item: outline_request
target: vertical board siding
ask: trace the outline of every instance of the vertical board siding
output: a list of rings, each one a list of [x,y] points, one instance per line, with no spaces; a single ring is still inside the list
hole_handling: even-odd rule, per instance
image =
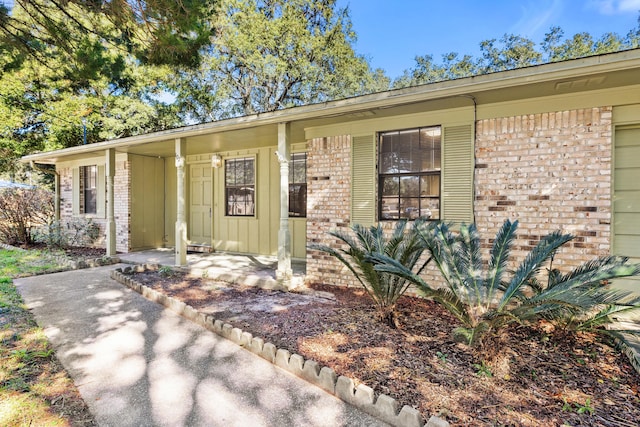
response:
[[[376,169],[375,165],[376,153],[376,147],[374,135],[352,137],[351,200],[351,224],[371,225],[375,222],[376,214],[376,204],[375,189]]]
[[[614,225],[613,254],[633,257],[635,262],[640,261],[640,134],[640,129],[621,129],[616,131],[615,138],[614,204]]]
[[[468,223],[473,222],[473,177],[474,163],[473,130],[472,125],[462,125],[460,126],[446,126],[443,130],[443,166],[441,206],[441,216],[443,220]]]

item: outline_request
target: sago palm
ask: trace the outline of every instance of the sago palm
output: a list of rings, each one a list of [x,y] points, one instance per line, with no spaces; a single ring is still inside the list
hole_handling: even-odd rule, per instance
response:
[[[378,272],[396,275],[413,283],[425,295],[443,304],[463,325],[455,331],[471,345],[479,341],[487,332],[496,330],[509,323],[533,321],[543,318],[566,325],[573,324],[577,329],[587,325],[601,324],[611,320],[610,311],[637,309],[639,301],[629,294],[603,285],[614,278],[640,274],[640,266],[627,264],[627,259],[622,257],[603,257],[583,264],[566,275],[562,275],[556,270],[550,268],[545,280],[539,280],[541,270],[554,256],[559,248],[573,238],[570,234],[552,233],[543,238],[516,268],[513,272],[508,271],[510,252],[518,224],[507,220],[497,233],[485,270],[481,254],[480,237],[475,225],[462,225],[456,234],[447,223],[422,224],[416,231],[419,243],[429,251],[443,278],[445,286],[436,288],[426,283],[421,277],[396,260],[381,254],[373,254],[368,258]]]
[[[378,309],[380,318],[389,325],[394,328],[398,326],[396,310],[397,299],[405,293],[411,282],[400,276],[377,271],[372,263],[367,261],[369,257],[375,254],[380,254],[401,264],[409,271],[419,276],[431,259],[423,259],[422,255],[425,249],[420,243],[416,232],[424,220],[416,220],[412,227],[408,227],[407,220],[398,221],[392,233],[385,233],[381,226],[372,226],[368,228],[357,224],[350,228],[351,232],[335,231],[328,233],[346,245],[344,249],[337,249],[324,245],[310,245],[310,248],[325,252],[335,257],[347,266],[374,302]]]

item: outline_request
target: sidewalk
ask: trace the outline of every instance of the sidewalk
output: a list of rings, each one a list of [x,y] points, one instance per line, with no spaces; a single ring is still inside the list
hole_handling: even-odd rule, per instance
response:
[[[74,380],[87,404],[101,426],[306,426],[382,426],[386,425],[314,386],[292,375],[244,349],[180,317],[110,279],[109,272],[118,266],[109,266],[20,279],[13,281],[55,349],[56,354]]]

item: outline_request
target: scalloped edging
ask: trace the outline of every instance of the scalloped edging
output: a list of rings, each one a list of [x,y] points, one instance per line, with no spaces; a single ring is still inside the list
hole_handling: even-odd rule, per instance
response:
[[[291,353],[285,349],[279,349],[273,344],[229,324],[216,319],[210,315],[202,313],[183,302],[141,284],[130,277],[131,273],[158,269],[156,263],[116,269],[111,272],[111,278],[137,292],[151,301],[158,303],[187,319],[229,340],[290,373],[334,395],[340,399],[375,417],[396,427],[449,427],[448,422],[436,416],[431,416],[427,422],[419,411],[407,405],[398,410],[398,402],[393,398],[384,394],[376,395],[373,389],[363,384],[356,387],[353,380],[344,376],[338,376],[333,369],[321,366],[313,360],[306,360],[300,355]]]

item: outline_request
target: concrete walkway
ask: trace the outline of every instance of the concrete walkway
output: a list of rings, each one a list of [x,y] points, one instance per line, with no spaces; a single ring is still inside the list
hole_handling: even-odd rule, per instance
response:
[[[13,281],[55,349],[56,354],[74,380],[87,404],[101,426],[244,426],[381,426],[386,425],[314,386],[292,375],[257,356],[153,303],[109,278],[109,272],[119,266],[110,266],[18,279]]]

